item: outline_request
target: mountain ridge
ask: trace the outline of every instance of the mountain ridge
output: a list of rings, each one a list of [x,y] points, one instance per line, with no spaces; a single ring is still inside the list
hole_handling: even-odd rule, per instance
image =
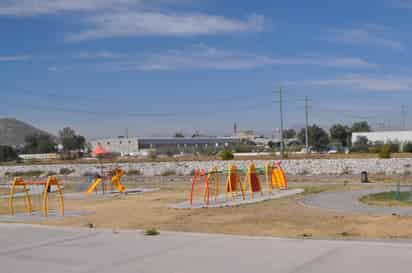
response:
[[[0,118],[0,145],[15,146],[20,146],[25,144],[25,138],[30,135],[37,134],[44,134],[49,135],[53,137],[53,135],[49,133],[44,130],[39,129],[30,124],[20,120],[13,118],[6,117],[4,118]]]

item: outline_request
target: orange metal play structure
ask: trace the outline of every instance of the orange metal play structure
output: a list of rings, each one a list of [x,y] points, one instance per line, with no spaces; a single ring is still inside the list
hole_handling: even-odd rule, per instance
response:
[[[124,175],[125,173],[122,169],[118,168],[116,168],[113,172],[109,172],[107,176],[103,178],[99,176],[95,178],[91,184],[90,184],[85,193],[86,194],[88,195],[95,191],[97,191],[97,186],[102,183],[102,191],[104,195],[105,190],[105,186],[104,182],[105,180],[109,180],[112,184],[118,191],[122,193],[125,192],[125,186],[121,183],[121,179]]]
[[[13,216],[15,212],[14,205],[14,200],[17,187],[23,188],[23,192],[25,193],[25,204],[27,213],[30,215],[32,214],[33,210],[29,191],[28,186],[39,186],[43,187],[42,196],[42,202],[41,209],[44,216],[47,217],[49,209],[48,208],[49,194],[49,190],[51,186],[56,186],[58,196],[59,206],[61,216],[64,216],[64,199],[63,195],[62,188],[57,177],[53,176],[49,176],[46,181],[27,181],[20,177],[14,178],[10,188],[9,205],[9,213]]]
[[[267,192],[272,193],[275,189],[280,190],[287,190],[288,186],[284,170],[282,168],[280,162],[275,162],[273,163],[267,163],[264,169],[257,169],[253,163],[250,163],[246,170],[247,171],[239,170],[236,165],[230,165],[227,171],[218,171],[217,167],[213,167],[211,171],[207,172],[203,169],[199,169],[195,170],[191,183],[190,202],[192,206],[194,197],[196,184],[201,181],[203,185],[203,201],[206,206],[210,204],[211,195],[216,202],[219,195],[219,175],[227,175],[225,190],[226,201],[230,195],[233,201],[240,194],[245,201],[248,192],[251,199],[253,199],[255,193],[259,193],[263,195],[263,189],[261,184],[259,175],[261,174],[265,176],[267,187]],[[242,183],[241,176],[242,172],[245,175]]]

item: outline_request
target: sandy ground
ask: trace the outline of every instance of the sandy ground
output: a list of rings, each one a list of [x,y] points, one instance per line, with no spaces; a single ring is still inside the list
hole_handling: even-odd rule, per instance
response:
[[[379,238],[392,239],[412,239],[412,217],[388,216],[375,216],[334,212],[330,210],[303,207],[299,202],[303,195],[277,200],[273,200],[251,205],[228,208],[181,210],[167,208],[168,204],[188,200],[190,183],[187,181],[162,184],[156,183],[141,186],[160,187],[160,191],[142,194],[115,197],[110,199],[74,200],[66,200],[66,210],[91,210],[95,214],[61,220],[53,220],[41,223],[48,225],[82,227],[92,224],[98,228],[123,229],[143,229],[154,228],[162,230],[245,235],[273,236],[297,238],[336,238],[343,239],[362,238],[375,239]],[[323,178],[317,178],[312,180],[308,178],[302,179],[303,183],[291,183],[291,187],[305,187],[309,194],[325,191],[341,191],[371,187],[353,183],[354,179],[349,177]],[[0,200],[0,213],[7,213],[7,200]],[[16,201],[18,209],[22,209],[22,199]],[[56,207],[52,197],[50,208]],[[39,201],[35,199],[33,203],[38,208]],[[393,178],[387,178],[388,182]]]

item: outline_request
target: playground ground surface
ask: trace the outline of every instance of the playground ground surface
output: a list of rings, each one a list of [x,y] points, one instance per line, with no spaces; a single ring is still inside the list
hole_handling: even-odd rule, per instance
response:
[[[304,188],[306,193],[290,197],[234,207],[182,210],[169,208],[167,205],[186,201],[189,195],[190,179],[179,181],[168,182],[161,184],[157,180],[152,183],[148,182],[143,185],[125,185],[129,187],[159,188],[159,191],[128,195],[118,195],[112,198],[92,198],[76,200],[68,198],[65,203],[66,211],[86,211],[92,213],[77,217],[72,217],[36,222],[44,225],[79,227],[92,226],[117,230],[125,229],[142,230],[153,228],[160,230],[241,235],[286,237],[295,238],[350,239],[412,239],[412,217],[393,215],[371,215],[349,212],[341,212],[328,209],[301,206],[301,201],[306,195],[327,192],[345,192],[351,190],[367,189],[379,187],[390,182],[394,182],[402,177],[377,177],[371,176],[371,180],[379,183],[364,185],[359,184],[359,177],[329,177],[289,177],[291,188]],[[0,200],[0,214],[7,214],[7,199]],[[22,210],[22,198],[16,200],[17,209]],[[52,197],[50,209],[55,205]],[[72,187],[67,185],[66,189],[70,191]],[[33,200],[35,208],[37,203]]]
[[[287,273],[345,273],[349,272],[378,273],[394,272],[401,273],[409,273],[411,265],[412,243],[401,241],[376,242],[370,241],[341,241],[267,238],[208,234],[164,232],[152,237],[144,236],[142,231],[126,231],[114,232],[102,229],[55,228],[21,225],[0,225],[0,240],[2,244],[0,252],[0,261],[2,272],[19,272],[42,273],[48,272],[71,273],[82,273],[86,272],[111,273],[147,272],[156,273],[172,272],[223,273],[229,272],[244,273],[255,272],[264,273],[268,272]]]

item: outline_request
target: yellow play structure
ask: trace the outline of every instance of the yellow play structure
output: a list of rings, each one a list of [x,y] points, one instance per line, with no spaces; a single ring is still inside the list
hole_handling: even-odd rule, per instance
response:
[[[122,193],[125,192],[125,186],[121,183],[121,179],[124,175],[125,174],[124,170],[120,169],[121,168],[117,168],[112,172],[110,172],[107,176],[103,178],[100,176],[95,177],[95,178],[91,184],[90,184],[85,193],[87,195],[89,195],[95,191],[97,192],[97,186],[102,183],[102,189],[103,195],[105,191],[105,187],[104,180],[109,180],[112,184],[117,190],[118,191]]]
[[[255,193],[259,193],[263,196],[263,188],[261,184],[259,174],[264,175],[266,180],[267,190],[269,194],[276,190],[287,190],[288,186],[284,170],[282,168],[280,162],[275,162],[273,163],[267,163],[264,169],[257,169],[253,162],[249,164],[246,171],[240,170],[233,164],[229,166],[227,171],[218,171],[218,167],[213,167],[210,172],[200,169],[195,170],[191,185],[190,202],[192,206],[195,190],[195,186],[198,182],[203,180],[203,200],[206,205],[209,205],[211,195],[216,202],[219,195],[219,175],[227,175],[225,190],[225,197],[227,201],[230,197],[234,201],[240,194],[243,200],[245,200],[247,196],[246,192],[249,192],[249,197],[253,200]],[[243,181],[240,174],[244,174]]]
[[[51,186],[56,186],[56,191],[57,189],[59,207],[61,216],[64,216],[64,198],[62,188],[58,179],[54,176],[49,176],[46,181],[25,181],[23,178],[19,177],[14,178],[10,188],[9,205],[9,213],[12,217],[15,213],[14,204],[15,193],[18,188],[22,188],[25,195],[25,206],[27,212],[30,216],[33,212],[32,204],[30,196],[30,191],[27,186],[39,186],[43,187],[42,196],[42,202],[41,209],[43,216],[47,217],[49,210],[48,206],[49,196],[49,190]]]

